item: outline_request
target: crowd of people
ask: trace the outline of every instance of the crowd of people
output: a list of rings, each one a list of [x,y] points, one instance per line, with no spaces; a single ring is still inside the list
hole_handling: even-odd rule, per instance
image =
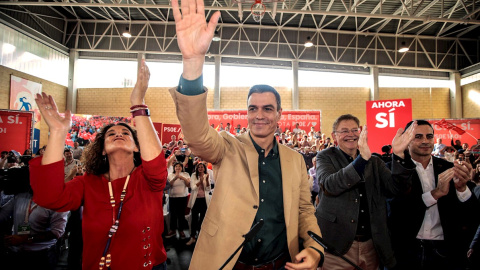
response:
[[[183,134],[182,140],[173,135],[163,146],[155,131],[145,99],[150,73],[144,59],[140,62],[136,83],[130,97],[132,117],[114,119],[98,117],[79,118],[68,113],[60,114],[52,97],[44,93],[36,95],[36,102],[50,132],[47,147],[42,147],[33,160],[22,159],[13,151],[1,152],[0,167],[4,169],[0,189],[0,227],[1,231],[0,260],[3,269],[55,269],[60,244],[67,234],[70,243],[68,269],[167,269],[167,253],[163,242],[169,238],[185,239],[185,246],[195,246],[189,269],[318,269],[447,269],[480,269],[480,140],[473,146],[452,141],[449,147],[434,139],[434,129],[429,122],[422,120],[411,121],[403,128],[399,128],[390,145],[383,147],[383,154],[372,153],[368,145],[368,129],[355,116],[348,114],[338,116],[333,125],[330,138],[313,128],[305,132],[298,124],[291,130],[282,130],[278,125],[282,112],[280,95],[272,86],[255,84],[249,91],[247,98],[248,127],[212,126],[208,122],[206,102],[207,94],[203,86],[203,63],[220,15],[215,11],[207,25],[202,1],[186,0],[179,5],[178,0],[172,0],[178,44],[183,57],[183,71],[178,86],[169,90],[176,107]],[[127,124],[133,119],[136,129]],[[189,240],[184,232],[189,229]],[[31,150],[23,156],[32,156]]]

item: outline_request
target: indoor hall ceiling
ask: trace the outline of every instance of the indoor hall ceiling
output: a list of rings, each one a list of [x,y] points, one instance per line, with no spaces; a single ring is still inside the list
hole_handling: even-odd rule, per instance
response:
[[[205,0],[205,7],[208,17],[216,10],[222,11],[218,29],[221,41],[212,43],[209,52],[209,56],[222,55],[222,63],[290,67],[293,61],[298,61],[299,68],[310,69],[320,69],[353,72],[366,72],[370,66],[377,66],[385,73],[391,72],[397,74],[403,70],[416,70],[444,74],[449,71],[458,70],[471,66],[479,62],[480,0],[286,0],[278,3],[275,9],[273,3],[265,3],[267,12],[260,23],[254,21],[250,12],[251,2],[242,4],[239,12],[239,4],[232,0]],[[80,57],[99,58],[135,58],[138,52],[146,53],[148,59],[180,61],[181,57],[176,41],[175,30],[170,0],[66,0],[32,1],[0,1],[0,21],[52,43],[56,42],[68,48],[78,50]],[[406,53],[397,52],[403,41],[411,49]],[[133,34],[131,38],[121,37],[127,26]],[[309,49],[303,46],[309,36],[315,45]],[[206,61],[214,61],[212,56]]]

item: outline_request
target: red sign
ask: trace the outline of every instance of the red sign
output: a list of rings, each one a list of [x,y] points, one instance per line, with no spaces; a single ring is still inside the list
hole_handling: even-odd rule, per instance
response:
[[[381,149],[383,145],[391,145],[393,139],[398,129],[404,127],[408,122],[412,120],[412,110],[411,99],[400,99],[396,100],[388,100],[366,101],[366,109],[368,133],[368,143],[371,151],[382,154]]]
[[[162,123],[154,122],[153,121],[153,125],[156,132],[156,134],[161,142],[162,142]]]
[[[22,153],[27,149],[31,148],[32,120],[33,116],[33,112],[17,111],[4,110],[0,110],[0,151],[6,151],[15,150],[20,153]]]
[[[434,128],[434,132],[435,140],[440,137],[443,141],[442,144],[450,145],[451,139],[452,135],[454,140],[459,140],[463,143],[468,143],[469,148],[477,143],[477,139],[480,139],[480,119],[440,119],[436,120],[430,119],[426,121],[431,123]]]
[[[171,141],[171,136],[174,135],[176,136],[176,140],[183,139],[183,135],[181,132],[182,130],[180,125],[178,124],[162,124],[162,133],[161,140],[162,144],[167,143]]]
[[[283,111],[281,119],[278,123],[283,132],[287,127],[290,131],[294,129],[296,124],[298,123],[300,128],[301,129],[309,132],[311,127],[314,127],[315,131],[319,131],[321,122],[321,111]],[[235,134],[235,129],[239,124],[241,128],[248,127],[247,110],[225,110],[221,111],[208,111],[208,115],[209,123],[214,125],[215,129],[222,123],[225,129],[228,122],[230,124],[232,128],[231,133]]]

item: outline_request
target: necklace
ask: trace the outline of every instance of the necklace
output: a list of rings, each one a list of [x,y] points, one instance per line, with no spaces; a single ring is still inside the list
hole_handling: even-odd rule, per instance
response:
[[[123,188],[120,197],[120,202],[119,209],[115,220],[115,201],[113,193],[113,190],[111,182],[110,175],[108,177],[108,187],[109,191],[110,203],[112,207],[112,225],[108,233],[108,239],[103,254],[99,263],[99,270],[103,270],[105,266],[110,270],[111,260],[111,254],[109,253],[109,249],[111,242],[112,238],[118,229],[119,225],[119,221],[121,214],[122,209],[131,173],[136,168],[134,167],[127,177]]]

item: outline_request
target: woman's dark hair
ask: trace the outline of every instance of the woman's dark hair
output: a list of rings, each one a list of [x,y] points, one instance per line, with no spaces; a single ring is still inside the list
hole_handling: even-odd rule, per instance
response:
[[[178,165],[180,165],[182,169],[182,172],[184,172],[184,167],[182,162],[178,162],[178,161],[174,163],[173,166],[173,171],[175,174],[175,167]]]
[[[109,171],[109,167],[108,158],[103,153],[105,142],[105,134],[111,127],[120,125],[125,127],[130,130],[135,143],[138,149],[140,149],[136,131],[132,127],[125,123],[117,123],[115,124],[111,124],[104,126],[101,130],[97,135],[94,141],[87,146],[83,155],[82,156],[82,162],[84,165],[87,173],[96,175],[100,175],[105,173]],[[139,166],[141,163],[140,153],[135,151],[134,156],[134,160],[135,166]]]
[[[205,164],[203,162],[199,162],[196,166],[195,168],[195,172],[197,179],[199,175],[198,167],[199,169],[199,166],[203,166],[204,168],[204,174],[205,174],[209,173],[207,172],[207,168]]]

